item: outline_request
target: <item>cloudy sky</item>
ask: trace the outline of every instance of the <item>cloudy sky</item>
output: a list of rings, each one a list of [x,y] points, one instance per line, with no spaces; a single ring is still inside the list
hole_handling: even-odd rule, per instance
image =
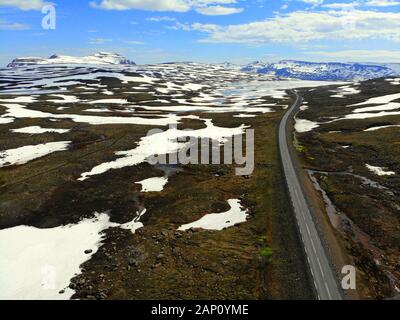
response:
[[[232,62],[244,63],[256,60],[275,61],[281,59],[298,59],[318,61],[400,62],[400,0],[200,0],[51,0],[56,9],[56,30],[46,30],[42,29],[42,8],[51,2],[44,0],[0,0],[0,66],[4,66],[13,58],[19,56],[48,56],[55,53],[75,55],[86,55],[100,50],[120,53],[139,63],[148,63],[172,61]]]

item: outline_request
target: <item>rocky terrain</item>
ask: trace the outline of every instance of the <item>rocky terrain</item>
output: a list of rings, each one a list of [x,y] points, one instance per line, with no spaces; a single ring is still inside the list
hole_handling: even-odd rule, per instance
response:
[[[307,173],[324,204],[321,212],[328,218],[334,234],[340,241],[345,251],[350,257],[358,272],[358,293],[362,298],[379,299],[398,297],[400,285],[400,206],[400,155],[399,141],[400,119],[400,83],[398,78],[386,78],[353,83],[343,86],[306,90],[300,91],[305,101],[296,117],[295,130],[295,145]]]
[[[275,63],[268,63],[257,61],[249,64],[241,69],[242,71],[268,75],[279,77],[305,80],[326,81],[345,81],[364,80],[391,76],[399,74],[398,66],[394,64],[381,64],[341,63],[312,62],[289,60],[283,60]]]
[[[54,54],[48,58],[34,57],[21,57],[15,59],[6,66],[9,68],[13,68],[30,66],[41,65],[64,64],[82,64],[105,65],[135,65],[135,63],[124,57],[119,54],[113,53],[103,52],[99,52],[92,55],[80,57]]]
[[[349,298],[392,298],[399,294],[399,165],[398,142],[400,94],[398,77],[343,84],[312,81],[281,80],[273,76],[244,72],[229,64],[214,65],[191,63],[175,63],[141,66],[118,64],[91,65],[74,63],[21,65],[0,71],[0,254],[3,258],[0,263],[0,299],[312,299],[313,291],[281,170],[277,147],[277,126],[286,109],[293,102],[286,90],[298,87],[305,101],[294,121],[294,144],[313,190],[310,194],[320,206],[320,227],[335,261],[335,255],[342,257],[337,267],[349,262],[357,267],[357,292]],[[213,148],[222,148],[223,142],[234,136],[246,137],[246,129],[255,129],[255,168],[249,175],[236,175],[237,164],[152,164],[148,159],[161,155],[171,156],[189,147],[188,139],[208,139],[217,143]]]
[[[312,298],[313,294],[295,224],[286,195],[276,146],[276,128],[291,99],[286,93],[287,88],[322,85],[326,83],[295,81],[277,81],[268,77],[250,75],[222,65],[176,64],[121,66],[41,65],[0,70],[0,243],[1,299],[273,299]],[[186,142],[175,143],[172,139],[188,136],[221,142],[230,137],[244,134],[247,127],[255,129],[255,170],[244,177],[235,174],[236,165],[152,165],[146,160],[151,156],[172,153],[187,146]],[[148,136],[149,130],[158,128],[163,130]]]

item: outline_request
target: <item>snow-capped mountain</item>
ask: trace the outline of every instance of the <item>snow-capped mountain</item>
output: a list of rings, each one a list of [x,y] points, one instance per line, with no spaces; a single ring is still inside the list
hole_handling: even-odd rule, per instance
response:
[[[101,64],[114,65],[135,65],[135,63],[126,58],[121,55],[114,53],[100,52],[93,55],[78,57],[63,55],[59,55],[55,54],[48,58],[32,57],[23,57],[14,59],[7,67],[11,68],[16,67],[35,65],[60,64],[90,64],[97,65]]]
[[[242,68],[242,71],[263,74],[267,74],[279,77],[306,80],[322,80],[333,81],[338,80],[342,81],[371,79],[396,75],[395,71],[387,66],[379,65],[352,63],[320,63],[289,60],[283,60],[276,63],[265,63],[257,61]]]
[[[367,64],[383,66],[393,70],[398,75],[400,75],[400,63],[369,63],[365,63]]]
[[[247,72],[260,73],[262,73],[257,71],[264,69],[268,64],[268,63],[260,61],[254,61],[243,67],[242,68],[241,70]]]
[[[354,63],[322,63],[288,60],[283,60],[275,63],[269,63],[258,61],[249,64],[243,67],[227,62],[218,64],[218,66],[227,70],[235,70],[244,72],[261,74],[279,78],[287,78],[305,80],[328,81],[343,81],[364,80],[376,78],[400,75],[400,64]],[[106,65],[134,65],[136,64],[119,54],[115,53],[100,52],[93,55],[78,57],[63,55],[53,55],[49,58],[33,57],[23,57],[14,59],[7,67],[11,68],[41,65],[71,64]]]
[[[228,70],[236,70],[240,71],[242,67],[242,66],[237,64],[226,61],[224,62],[215,64],[218,65]]]

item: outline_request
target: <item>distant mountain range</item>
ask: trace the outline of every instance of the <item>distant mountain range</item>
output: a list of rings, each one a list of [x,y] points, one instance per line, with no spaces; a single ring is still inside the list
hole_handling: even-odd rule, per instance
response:
[[[400,63],[380,63],[382,64],[376,63],[367,63],[365,64],[376,65],[387,67],[391,69],[396,72],[397,75],[400,75]]]
[[[35,65],[62,64],[91,64],[96,65],[100,64],[115,65],[135,65],[135,63],[124,57],[118,54],[114,53],[100,52],[93,55],[86,56],[80,57],[76,57],[63,55],[59,55],[55,54],[48,58],[32,57],[23,57],[14,59],[7,67],[11,68],[28,66]]]
[[[274,63],[269,63],[257,61],[249,64],[243,67],[226,62],[220,65],[228,69],[234,69],[246,72],[269,75],[273,77],[298,79],[303,80],[330,81],[354,81],[400,75],[400,64],[390,63],[384,63],[380,64],[376,63],[322,63],[291,60],[284,60]],[[32,57],[23,57],[14,59],[7,67],[11,68],[37,65],[60,64],[79,64],[102,65],[135,65],[134,62],[116,53],[100,52],[89,56],[77,57],[62,55],[54,55],[48,58]]]
[[[380,65],[376,64],[344,63],[322,63],[288,60],[283,60],[276,63],[266,63],[258,61],[249,64],[241,69],[242,71],[263,74],[284,78],[289,78],[305,80],[332,81],[344,81],[363,80],[398,75],[399,71],[394,69],[392,66],[397,64],[384,64]]]

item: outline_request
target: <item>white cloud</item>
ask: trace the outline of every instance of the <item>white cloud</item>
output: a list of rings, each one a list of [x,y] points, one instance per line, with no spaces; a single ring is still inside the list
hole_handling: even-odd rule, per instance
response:
[[[207,15],[224,15],[242,12],[243,8],[238,8],[222,6],[218,5],[228,5],[235,4],[238,0],[98,0],[90,2],[90,5],[94,8],[108,10],[132,10],[130,9],[153,11],[187,12],[191,10],[195,10],[200,13]]]
[[[188,26],[189,29],[187,30],[191,30],[190,29],[204,32],[213,33],[218,32],[220,29],[220,27],[216,25],[212,24],[207,24],[195,23],[190,26]]]
[[[102,44],[110,42],[112,42],[112,39],[102,38],[91,38],[89,42],[90,44],[94,44],[99,45],[97,44]]]
[[[50,4],[47,2],[43,2],[43,0],[0,0],[0,6],[13,7],[23,10],[41,10],[44,6]]]
[[[254,45],[267,44],[273,42],[287,43],[288,42],[295,43],[319,40],[346,40],[369,39],[382,39],[394,41],[400,41],[400,13],[369,11],[355,10],[349,11],[341,10],[337,11],[333,10],[316,12],[303,11],[292,12],[287,14],[277,14],[275,17],[260,21],[243,24],[222,26],[220,25],[208,25],[204,28],[203,24],[181,25],[175,27],[185,30],[195,30],[205,32],[210,35],[201,42],[228,43],[241,43]]]
[[[358,2],[351,2],[347,3],[332,3],[323,5],[324,7],[332,9],[352,9],[358,7],[362,5],[362,3]]]
[[[400,1],[392,0],[370,0],[365,3],[366,6],[382,7],[395,6],[400,5]]]
[[[193,7],[202,7],[210,5],[215,5],[217,4],[222,5],[233,4],[237,3],[237,0],[184,0]]]
[[[156,22],[167,21],[171,22],[172,21],[176,21],[176,19],[172,17],[166,16],[163,16],[159,17],[152,17],[145,19],[148,21]]]
[[[190,10],[190,7],[186,1],[182,0],[102,0],[99,4],[93,0],[90,4],[92,7],[101,9],[110,10],[123,10],[136,9],[154,11],[167,11],[186,12]]]
[[[27,25],[19,23],[15,23],[2,20],[0,20],[0,30],[17,31],[30,29],[31,28]]]
[[[239,13],[243,11],[245,9],[241,8],[228,7],[220,6],[207,6],[209,7],[197,8],[196,11],[204,15],[227,15]]]
[[[306,54],[319,56],[320,57],[324,57],[349,61],[379,62],[399,62],[400,51],[384,50],[346,50],[342,51],[337,51],[331,52],[323,51],[305,52]]]
[[[299,0],[302,2],[313,5],[320,5],[325,1],[323,0]]]
[[[131,40],[126,40],[128,41],[124,41],[124,43],[134,45],[144,45],[145,43],[141,41]]]
[[[400,5],[400,1],[396,0],[359,0],[361,1],[356,1],[345,3],[340,2],[336,3],[334,3],[324,4],[323,7],[334,9],[352,9],[358,7],[384,7],[395,6]]]

